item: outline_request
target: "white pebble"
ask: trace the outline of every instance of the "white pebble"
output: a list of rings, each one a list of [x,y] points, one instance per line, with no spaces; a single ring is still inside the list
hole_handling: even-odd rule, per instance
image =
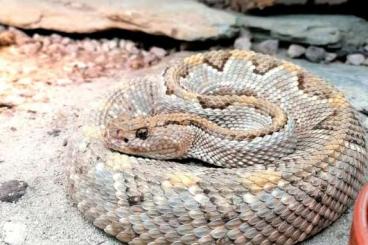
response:
[[[347,56],[346,64],[347,63],[353,65],[360,65],[365,61],[365,57],[361,54],[351,54]]]
[[[20,245],[24,243],[26,236],[26,225],[22,223],[18,222],[7,221],[3,226],[3,240],[6,244],[13,245]]]
[[[287,52],[288,56],[292,58],[296,58],[300,57],[305,54],[306,50],[306,48],[300,45],[292,44],[291,44],[288,49]]]

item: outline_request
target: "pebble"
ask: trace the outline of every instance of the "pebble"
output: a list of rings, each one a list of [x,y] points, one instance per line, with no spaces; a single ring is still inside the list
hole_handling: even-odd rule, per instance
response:
[[[0,201],[5,202],[15,202],[19,200],[25,193],[26,189],[28,185],[26,182],[17,180],[9,180],[11,181],[7,181],[0,184]]]
[[[151,47],[149,51],[151,53],[155,55],[156,57],[161,58],[165,57],[167,55],[167,51],[164,49],[157,47],[153,46],[155,47]]]
[[[138,47],[137,49],[136,44],[130,41],[128,41],[127,43],[126,41],[125,48],[129,53],[135,54],[138,54],[139,52]]]
[[[259,43],[255,45],[254,49],[256,50],[254,51],[260,52],[266,54],[273,55],[277,53],[279,45],[279,41],[277,40],[269,39],[271,40],[266,40]]]
[[[142,68],[144,67],[146,63],[145,62],[144,57],[141,56],[143,55],[134,55],[130,57],[127,62],[128,67],[132,69],[137,69]]]
[[[96,50],[96,44],[95,46],[93,42],[85,41],[83,43],[83,47],[86,51],[93,52]]]
[[[51,41],[55,43],[61,43],[63,37],[61,35],[57,34],[52,34],[50,37]]]
[[[306,48],[300,45],[295,44],[291,44],[288,49],[287,51],[287,55],[291,58],[296,58],[300,57],[305,54],[306,50]]]
[[[60,135],[61,131],[60,129],[54,129],[52,130],[47,132],[47,134],[51,136],[56,137]]]
[[[318,47],[313,46],[309,46],[306,50],[305,55],[308,60],[312,62],[318,63],[325,60],[326,56],[326,52],[325,49]]]
[[[234,44],[234,48],[237,49],[246,50],[250,50],[251,48],[252,42],[251,44],[250,38],[246,36],[241,36],[243,37],[239,37],[235,40]]]
[[[362,65],[367,66],[368,66],[368,58],[366,59],[365,60],[362,64]]]
[[[365,60],[365,59],[364,55],[360,54],[349,54],[346,59],[346,63],[349,64],[357,66],[362,64]]]
[[[12,221],[7,221],[3,226],[3,230],[2,234],[3,240],[5,244],[14,245],[19,245],[24,244],[26,237],[26,226],[24,223]]]
[[[116,39],[114,39],[107,42],[107,43],[110,49],[111,50],[112,50],[118,47],[118,40]]]
[[[325,62],[329,63],[333,61],[337,58],[337,54],[335,53],[328,52],[326,53]]]
[[[37,53],[41,48],[41,43],[37,42],[32,42],[34,43],[28,43],[19,47],[20,51],[26,55],[33,55]]]

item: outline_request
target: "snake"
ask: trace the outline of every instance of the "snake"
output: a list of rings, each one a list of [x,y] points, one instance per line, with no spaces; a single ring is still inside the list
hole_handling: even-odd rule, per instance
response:
[[[365,173],[368,159],[366,134],[362,126],[357,112],[342,93],[327,82],[291,62],[251,51],[237,50],[218,50],[193,54],[167,66],[159,76],[144,76],[119,83],[106,95],[93,101],[81,118],[81,122],[72,135],[67,156],[68,172],[68,193],[85,219],[125,244],[295,244],[316,234],[337,220],[352,204],[358,191],[366,180]]]

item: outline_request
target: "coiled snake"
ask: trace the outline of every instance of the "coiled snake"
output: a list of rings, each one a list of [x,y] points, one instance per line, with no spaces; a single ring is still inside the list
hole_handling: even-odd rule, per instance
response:
[[[122,83],[108,99],[89,109],[88,115],[99,115],[85,120],[82,129],[78,129],[69,149],[69,193],[83,215],[95,225],[120,240],[132,244],[293,244],[306,239],[331,224],[350,206],[365,179],[364,173],[367,162],[366,136],[355,111],[341,93],[323,81],[295,65],[268,56],[246,51],[233,50],[208,52],[187,57],[181,63],[168,67],[161,79],[143,79]]]

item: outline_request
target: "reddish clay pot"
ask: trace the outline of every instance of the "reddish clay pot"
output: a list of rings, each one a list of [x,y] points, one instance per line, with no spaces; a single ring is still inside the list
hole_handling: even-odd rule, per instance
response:
[[[351,225],[350,242],[349,240],[350,245],[368,245],[368,184],[366,184],[360,192],[355,203],[353,218],[352,227]]]

